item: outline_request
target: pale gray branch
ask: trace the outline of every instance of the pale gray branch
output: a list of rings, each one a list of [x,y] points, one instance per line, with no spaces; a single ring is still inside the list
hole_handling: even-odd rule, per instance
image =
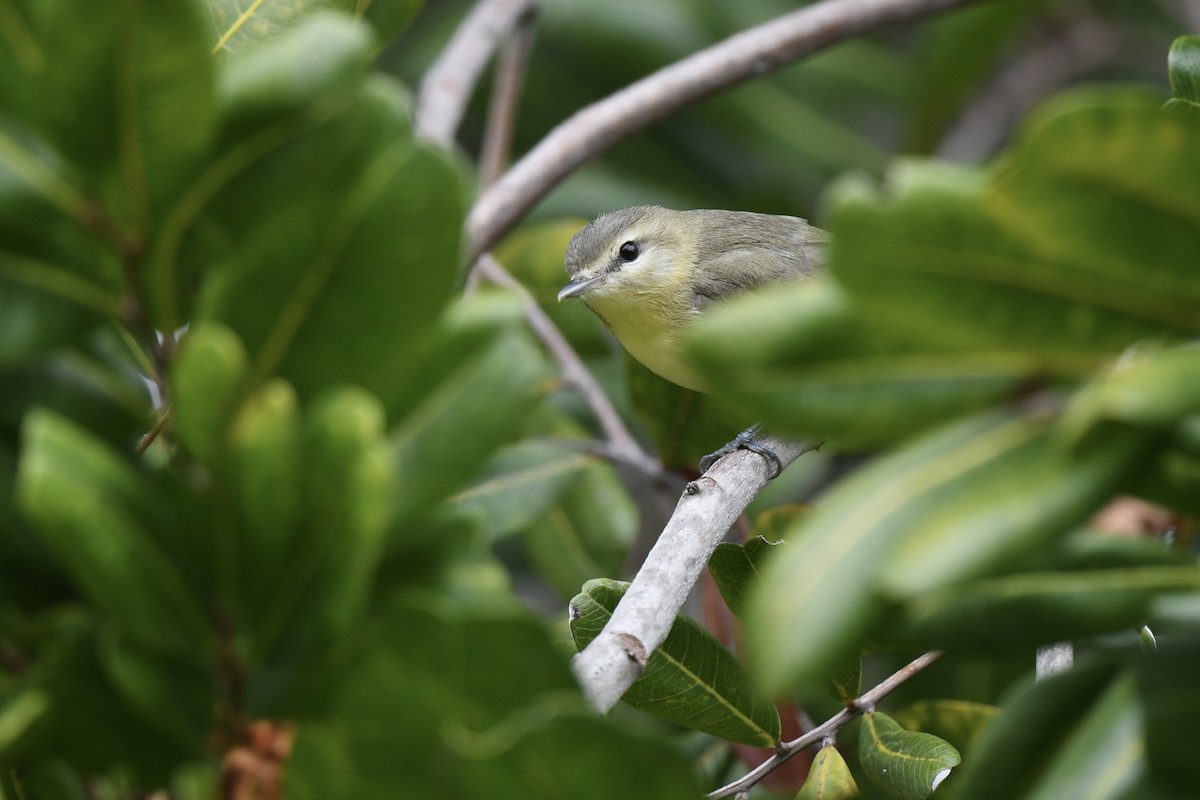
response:
[[[482,195],[468,218],[469,262],[491,246],[542,197],[572,171],[618,141],[689,104],[754,77],[761,76],[803,56],[891,23],[919,18],[946,9],[976,4],[983,0],[825,0],[738,34],[673,64],[574,114],[549,133],[543,140]]]
[[[708,472],[688,485],[673,514],[602,632],[573,660],[572,667],[592,706],[603,713],[612,708],[635,680],[641,675],[647,659],[663,642],[690,591],[704,569],[713,550],[748,505],[769,482],[774,468],[764,457],[747,450],[739,450],[720,459]],[[785,468],[813,445],[764,436],[758,441],[775,452]]]
[[[416,115],[416,134],[445,148],[452,145],[466,107],[482,72],[501,42],[507,38],[519,21],[536,8],[536,0],[479,0],[456,30],[451,40],[425,75],[419,93]]]
[[[479,186],[487,187],[494,183],[507,167],[520,97],[529,57],[533,46],[536,30],[536,13],[532,9],[522,16],[500,55],[496,69],[492,95],[488,108],[488,115],[479,158]]]

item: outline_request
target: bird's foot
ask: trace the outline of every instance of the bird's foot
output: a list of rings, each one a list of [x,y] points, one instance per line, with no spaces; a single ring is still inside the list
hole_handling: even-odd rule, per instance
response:
[[[783,466],[780,458],[771,448],[764,444],[756,438],[760,432],[760,425],[753,425],[740,433],[731,441],[719,449],[701,458],[699,465],[702,473],[706,472],[719,460],[725,456],[742,449],[756,453],[765,459],[772,470],[768,479],[773,480],[782,472]]]

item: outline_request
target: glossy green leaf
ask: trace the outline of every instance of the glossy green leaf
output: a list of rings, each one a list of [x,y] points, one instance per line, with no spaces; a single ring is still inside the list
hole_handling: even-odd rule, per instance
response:
[[[1067,797],[1118,798],[1125,791],[1140,782],[1146,771],[1146,748],[1141,711],[1138,705],[1135,681],[1131,674],[1119,676],[1096,701],[1083,719],[1057,751],[1027,796],[1032,800],[1056,800]]]
[[[401,387],[404,364],[412,359],[424,336],[450,298],[454,287],[465,192],[461,175],[445,154],[410,139],[404,106],[396,87],[382,80],[370,83],[341,114],[265,156],[227,185],[213,204],[232,246],[206,279],[198,301],[198,317],[222,321],[239,334],[250,355],[249,374],[252,387],[276,374],[292,383],[302,400],[321,387],[340,382],[356,383],[387,402]]]
[[[1002,711],[995,706],[982,703],[949,699],[920,700],[893,714],[893,719],[906,730],[930,733],[948,742],[962,754],[965,761],[969,761],[973,746]]]
[[[238,538],[240,563],[245,566],[240,581],[243,602],[251,609],[260,609],[292,555],[302,532],[302,474],[306,471],[302,459],[302,423],[297,399],[290,386],[282,381],[274,380],[267,383],[243,404],[229,426],[228,441],[230,480],[241,526]]]
[[[1135,463],[1129,458],[1138,441],[1123,449],[1117,441],[1109,451],[1077,463],[1053,446],[1048,419],[1036,413],[997,411],[978,415],[939,429],[865,468],[830,492],[801,524],[794,543],[768,566],[762,589],[751,606],[748,644],[768,685],[777,688],[796,680],[813,679],[848,655],[882,609],[878,601],[880,585],[903,597],[992,569],[999,561],[1063,533],[1111,493],[1115,479]]]
[[[963,350],[953,345],[938,347],[915,341],[861,313],[833,283],[819,279],[727,302],[707,313],[694,328],[689,351],[723,402],[773,428],[806,436],[828,437],[835,445],[845,446],[898,441],[953,417],[1007,399],[1032,378],[1048,371],[1064,375],[1085,375],[1099,363],[1095,357],[1051,357],[1037,351],[1017,348]]]
[[[316,15],[234,61],[223,65],[218,74],[217,96],[221,115],[221,141],[246,145],[241,138],[266,125],[294,120],[299,128],[307,117],[314,122],[322,117],[322,105],[337,108],[360,89],[371,58],[371,35],[366,27],[340,15]]]
[[[709,560],[709,569],[726,604],[734,614],[740,617],[745,613],[748,594],[761,582],[760,568],[773,551],[782,546],[782,542],[771,542],[761,536],[757,536],[740,545],[726,542],[718,544]]]
[[[1136,348],[1123,355],[1109,372],[1087,385],[1073,398],[1063,420],[1063,434],[1077,443],[1093,433],[1103,435],[1096,429],[1105,421],[1115,421],[1142,427],[1164,429],[1172,427],[1189,414],[1200,412],[1200,348],[1191,344],[1177,347],[1161,348],[1146,347]]]
[[[796,796],[795,800],[851,800],[860,796],[858,787],[844,759],[836,747],[829,745],[821,748],[813,761],[807,778]]]
[[[1072,299],[1076,315],[1114,315],[1115,331],[1134,331],[1133,323],[1156,327],[1160,336],[1194,335],[1198,324],[1192,310],[1200,295],[1200,282],[1193,255],[1200,241],[1200,204],[1187,174],[1200,166],[1200,120],[1162,110],[1163,97],[1155,93],[1131,89],[1123,91],[1080,90],[1049,101],[1027,120],[1007,162],[989,186],[985,201],[999,223],[1017,234],[1040,259],[1043,282],[1055,279],[1061,288],[1048,290]],[[1112,341],[1107,331],[1094,330],[1098,342]]]
[[[998,800],[1027,795],[1040,771],[1058,760],[1057,748],[1072,735],[1092,705],[1111,684],[1116,668],[1111,662],[1079,662],[1069,671],[1049,676],[1035,682],[1032,676],[1015,687],[1001,703],[1002,713],[988,727],[972,749],[971,755],[952,782],[957,797],[979,800]]]
[[[1167,640],[1157,649],[1146,652],[1137,664],[1137,687],[1144,717],[1146,757],[1155,773],[1171,783],[1182,796],[1200,793],[1200,773],[1197,768],[1194,750],[1188,746],[1191,730],[1200,707],[1200,699],[1194,691],[1197,659],[1200,654],[1200,640],[1193,637]]]
[[[904,607],[901,619],[889,625],[885,635],[891,640],[921,647],[951,647],[966,650],[1004,650],[1124,630],[1135,630],[1146,617],[1151,603],[1161,596],[1200,590],[1200,569],[1189,566],[1106,570],[1091,572],[1046,572],[991,578],[921,597]]]
[[[774,704],[754,687],[750,677],[729,651],[697,623],[680,614],[661,647],[652,654],[643,673],[622,698],[634,707],[675,723],[729,740],[764,748],[773,747],[780,739],[780,719]],[[596,579],[585,584],[582,592],[571,600],[571,633],[580,651],[600,633],[625,591],[626,584],[606,579]]]
[[[234,411],[234,404],[242,385],[247,365],[247,355],[238,337],[226,327],[218,323],[200,323],[188,332],[171,364],[170,373],[173,409],[173,429],[189,452],[202,463],[211,467],[216,464],[222,449],[230,416]]]
[[[397,461],[396,517],[401,519],[430,512],[434,504],[468,482],[500,444],[516,435],[522,419],[539,399],[546,368],[544,358],[516,318],[505,313],[479,324],[491,335],[479,338],[477,330],[464,332],[461,326],[474,326],[476,322],[462,319],[473,312],[467,309],[450,313],[439,329],[438,340],[409,374],[413,406],[405,408],[391,433]],[[468,301],[490,305],[492,300]]]
[[[865,773],[890,796],[902,800],[916,800],[929,797],[961,760],[958,751],[946,741],[930,734],[905,730],[890,717],[882,712],[871,712],[863,716],[859,734],[859,759]]]
[[[523,540],[528,556],[539,572],[565,599],[573,596],[587,580],[596,577],[619,576],[638,531],[638,509],[613,469],[607,464],[594,462],[587,465],[577,481],[567,488],[555,506],[524,530]]]
[[[533,441],[523,441],[499,451],[491,460],[472,484],[448,500],[453,513],[466,517],[491,540],[523,529],[545,515],[568,487],[578,480],[591,461],[590,457],[552,443]]]
[[[1189,104],[1193,106],[1200,106],[1200,36],[1179,36],[1172,44],[1168,58],[1168,70],[1171,86],[1175,101]]]
[[[85,432],[55,414],[35,411],[28,414],[23,431],[24,447],[18,474],[17,499],[22,511],[86,597],[135,640],[149,647],[166,649],[190,647],[209,638],[206,618],[178,570],[139,517],[161,502],[152,486],[134,467]]]
[[[422,5],[421,0],[373,0],[369,3],[358,0],[302,0],[286,3],[246,3],[239,0],[204,0],[212,24],[213,52],[245,57],[258,51],[262,44],[279,38],[314,17],[331,12],[338,12],[364,19],[372,24],[381,38],[386,41],[399,34],[414,17]]]
[[[1136,431],[1115,431],[1099,452],[1076,455],[1064,452],[1051,433],[1031,417],[1023,433],[1013,433],[1012,447],[994,454],[956,488],[955,492],[924,508],[923,517],[897,545],[880,577],[885,590],[903,598],[959,582],[967,577],[989,573],[1006,560],[1032,551],[1040,544],[1062,535],[1102,507],[1125,477],[1136,470],[1147,447],[1147,437]]]

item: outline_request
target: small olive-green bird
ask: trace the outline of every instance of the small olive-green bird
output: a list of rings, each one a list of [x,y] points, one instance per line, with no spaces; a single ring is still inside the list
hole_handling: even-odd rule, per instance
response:
[[[578,296],[597,315],[631,355],[655,373],[683,387],[704,392],[704,382],[687,362],[682,346],[686,330],[711,304],[749,289],[811,275],[819,268],[828,234],[796,217],[721,210],[677,211],[655,206],[638,206],[602,215],[577,232],[567,248],[565,264],[570,280],[558,294],[558,301]]]

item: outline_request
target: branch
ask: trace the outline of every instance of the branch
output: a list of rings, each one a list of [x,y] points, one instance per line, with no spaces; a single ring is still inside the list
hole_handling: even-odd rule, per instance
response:
[[[635,680],[642,674],[649,655],[662,644],[690,591],[704,569],[713,550],[746,507],[771,479],[775,466],[759,454],[740,449],[719,460],[708,472],[688,485],[669,521],[603,630],[572,662],[572,667],[592,706],[602,713],[612,708]],[[773,450],[784,467],[814,446],[770,437],[760,437],[760,443]]]
[[[692,103],[737,84],[775,70],[803,56],[893,22],[916,19],[946,9],[978,3],[982,0],[825,0],[738,34],[673,64],[580,111],[555,128],[480,198],[468,218],[469,262],[491,246],[542,197],[572,171],[618,141]]]
[[[451,40],[427,72],[421,86],[416,111],[416,131],[418,136],[447,149],[452,145],[464,112],[480,75],[501,41],[507,37],[521,19],[536,7],[536,0],[480,0],[456,30]]]
[[[724,798],[747,792],[767,775],[797,753],[832,737],[851,720],[874,709],[875,705],[906,681],[927,667],[939,658],[941,653],[937,651],[930,651],[918,657],[857,699],[825,722],[798,738],[779,745],[772,756],[741,778],[708,794],[707,798]]]
[[[487,187],[497,181],[507,165],[511,150],[511,144],[522,86],[536,31],[536,6],[532,6],[519,19],[516,27],[500,56],[496,71],[491,100],[489,104],[487,121],[479,158],[479,179],[481,187]]]
[[[658,460],[645,452],[624,424],[602,388],[562,334],[524,287],[490,254],[484,254],[479,261],[478,270],[483,277],[495,284],[516,291],[522,299],[526,319],[530,327],[561,366],[564,380],[576,388],[592,410],[619,461],[635,465],[641,472],[660,476],[663,470]]]

